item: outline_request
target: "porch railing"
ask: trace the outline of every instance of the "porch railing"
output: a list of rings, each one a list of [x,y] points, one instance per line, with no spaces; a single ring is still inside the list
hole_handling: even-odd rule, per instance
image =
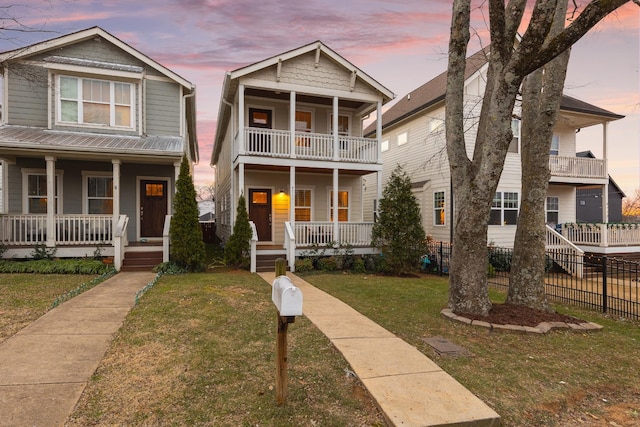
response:
[[[610,247],[633,246],[640,246],[640,224],[634,223],[600,223],[596,224],[586,223],[568,223],[562,225],[562,235],[576,245],[587,246]]]
[[[605,161],[601,159],[586,158],[580,157],[557,156],[549,156],[549,163],[550,171],[552,176],[583,178],[600,178],[605,179],[607,178],[606,174]]]
[[[113,216],[109,215],[56,215],[54,224],[55,230],[55,246],[68,245],[79,245],[112,244],[113,240]],[[9,246],[28,246],[45,244],[47,240],[47,226],[46,215],[24,214],[9,214],[0,216],[0,243]]]
[[[373,223],[363,222],[342,222],[338,224],[338,236],[334,236],[334,222],[296,222],[294,226],[295,243],[297,248],[317,246],[325,246],[336,243],[340,245],[359,246],[369,246],[371,243],[371,234],[373,227]]]
[[[240,154],[239,147],[242,153],[253,155],[288,158],[293,157],[304,159],[321,160],[335,160],[334,153],[334,137],[330,134],[326,134],[302,132],[295,132],[294,136],[293,153],[291,147],[291,132],[287,130],[266,129],[246,127],[243,134],[244,143],[241,148],[237,142],[234,145],[234,155]],[[373,163],[378,163],[378,148],[376,139],[340,135],[338,141],[338,153],[337,160],[342,162]]]
[[[578,277],[583,277],[583,264],[572,262],[577,257],[582,256],[584,252],[563,236],[547,225],[546,228],[546,246],[547,256],[551,257],[555,262],[571,275]]]

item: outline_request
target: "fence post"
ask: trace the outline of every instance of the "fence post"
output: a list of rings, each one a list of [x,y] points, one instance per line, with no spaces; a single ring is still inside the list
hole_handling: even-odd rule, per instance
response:
[[[443,275],[443,243],[441,240],[439,243],[439,265],[438,267],[439,271],[439,275]]]
[[[607,304],[607,258],[604,254],[601,259],[602,267],[603,281],[602,279],[603,287],[602,291],[603,297],[602,305],[603,309],[603,313],[607,313],[608,309]]]

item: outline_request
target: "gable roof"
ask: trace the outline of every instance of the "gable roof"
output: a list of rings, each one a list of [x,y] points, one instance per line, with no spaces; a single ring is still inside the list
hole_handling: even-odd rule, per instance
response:
[[[34,55],[58,49],[65,46],[73,44],[96,37],[100,37],[108,41],[134,57],[190,90],[196,89],[193,84],[177,74],[121,40],[99,27],[97,26],[82,30],[55,38],[36,43],[20,48],[0,53],[0,63],[21,59],[25,59]]]
[[[400,99],[382,115],[382,129],[387,128],[403,120],[444,101],[446,92],[447,70],[437,76]],[[586,114],[616,120],[625,117],[577,99],[563,94],[559,108],[564,111]],[[465,80],[470,78],[488,64],[489,46],[475,53],[466,59]],[[376,131],[376,122],[374,121],[364,131],[365,136],[371,136]]]
[[[383,98],[383,103],[388,102],[396,96],[391,91],[346,59],[337,53],[322,42],[318,40],[308,44],[282,53],[226,73],[224,79],[218,112],[217,129],[214,141],[214,149],[211,160],[211,165],[215,164],[221,148],[228,122],[231,118],[231,114],[226,105],[233,103],[238,79],[245,76],[311,52],[316,52],[316,63],[318,62],[321,54],[324,54],[358,78],[381,94]]]
[[[36,43],[20,48],[0,53],[0,64],[18,60],[27,59],[32,56],[49,52],[53,53],[44,61],[61,64],[86,66],[124,72],[135,72],[139,73],[143,71],[140,67],[129,65],[108,63],[77,58],[60,57],[54,54],[58,49],[87,40],[94,39],[99,37],[109,42],[146,65],[185,88],[184,102],[185,122],[189,143],[186,147],[191,160],[197,163],[199,159],[199,149],[197,139],[196,118],[195,85],[126,43],[99,27],[97,26]]]

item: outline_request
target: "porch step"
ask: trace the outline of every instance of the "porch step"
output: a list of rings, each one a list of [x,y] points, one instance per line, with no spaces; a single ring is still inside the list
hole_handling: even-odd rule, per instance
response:
[[[276,259],[280,258],[284,259],[286,264],[286,254],[256,254],[256,268],[257,272],[275,272],[275,263]],[[287,271],[289,269],[287,263]]]
[[[163,262],[163,251],[126,251],[121,270],[122,271],[150,271],[157,265]]]

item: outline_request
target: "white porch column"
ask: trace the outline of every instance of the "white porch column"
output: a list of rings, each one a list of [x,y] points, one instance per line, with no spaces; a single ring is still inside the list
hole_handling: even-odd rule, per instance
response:
[[[290,181],[289,186],[290,208],[290,216],[289,221],[293,228],[295,225],[295,194],[296,176],[295,178],[296,166],[290,166]]]
[[[47,206],[46,229],[47,230],[46,237],[46,247],[55,247],[56,239],[55,221],[56,209],[56,187],[55,164],[56,158],[52,156],[45,156],[47,180]]]
[[[382,103],[378,101],[376,111],[376,137],[378,150],[377,151],[377,162],[382,163],[381,139],[382,135]]]
[[[296,92],[292,91],[290,94],[290,119],[289,123],[290,131],[290,158],[296,158],[296,145],[295,140],[296,122],[295,118],[296,108]]]
[[[239,167],[238,190],[238,197],[242,194],[244,194],[246,199],[247,195],[244,193],[245,181],[245,168],[244,163],[239,163]]]
[[[180,162],[175,162],[174,165],[174,195],[176,191],[177,193],[177,182],[180,172]]]
[[[245,143],[244,139],[245,133],[245,86],[240,83],[238,90],[238,145],[239,143],[238,152],[240,155],[245,154]]]
[[[607,224],[609,221],[609,212],[608,208],[609,202],[609,194],[608,155],[607,151],[608,127],[608,122],[603,122],[603,155],[604,161],[605,175],[607,182],[603,188],[603,205],[602,207],[603,211],[602,215],[603,223]]]
[[[112,159],[113,175],[113,219],[112,230],[115,230],[119,217],[120,213],[120,169],[121,161],[117,159]]]
[[[338,200],[339,178],[339,171],[336,167],[333,171],[333,194],[332,198],[333,210],[332,208],[333,215],[334,239],[333,239],[336,243],[340,242],[339,230],[338,205]]]
[[[376,195],[377,200],[376,207],[376,218],[379,211],[380,201],[380,200],[382,196],[382,174],[380,171],[376,173],[376,186],[377,184]]]
[[[339,110],[338,97],[334,95],[333,100],[332,117],[333,139],[333,153],[334,151],[333,160],[335,161],[339,161],[339,143],[338,120],[338,116]]]

